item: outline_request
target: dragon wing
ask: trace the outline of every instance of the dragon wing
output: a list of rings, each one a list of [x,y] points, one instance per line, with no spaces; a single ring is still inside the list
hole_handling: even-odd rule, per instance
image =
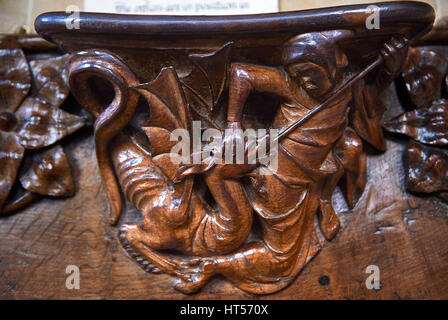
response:
[[[134,88],[147,100],[150,110],[150,116],[149,120],[142,124],[142,128],[145,132],[151,144],[153,155],[165,153],[169,153],[173,145],[177,143],[169,140],[172,131],[178,129],[185,129],[191,135],[191,117],[189,107],[186,101],[183,89],[175,71],[172,67],[162,69],[156,79],[148,83],[140,84]]]
[[[180,79],[184,88],[187,100],[192,109],[200,118],[213,127],[219,129],[220,125],[217,123],[212,114],[224,90],[227,79],[230,62],[230,58],[233,42],[228,42],[217,50],[211,53],[199,54],[190,54],[188,57],[193,66],[192,71],[187,75]]]

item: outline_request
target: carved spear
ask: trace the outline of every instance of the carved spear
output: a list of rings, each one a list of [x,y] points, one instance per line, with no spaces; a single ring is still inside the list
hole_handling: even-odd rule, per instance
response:
[[[346,90],[351,87],[359,80],[366,76],[370,72],[377,67],[381,65],[384,61],[383,57],[380,54],[377,59],[371,63],[364,69],[360,72],[352,77],[335,90],[335,93],[327,98],[316,106],[314,107],[301,118],[292,124],[280,133],[273,141],[280,141],[306,122],[315,114],[322,110],[326,108]],[[409,40],[405,38],[405,45],[410,45],[415,42],[432,28],[432,26],[429,26],[422,31],[409,41]]]
[[[301,118],[289,126],[276,137],[271,142],[280,141],[286,137],[295,130],[306,123],[310,119],[317,113],[326,108],[333,102],[346,90],[352,87],[356,82],[364,77],[374,69],[382,64],[384,61],[383,57],[379,55],[376,60],[371,63],[358,73],[345,82],[335,90],[334,94],[328,97],[323,101],[314,107]],[[192,174],[203,173],[209,170],[215,166],[214,158],[207,163],[203,163],[200,165],[185,165],[181,166],[175,176],[174,180],[178,182],[187,175]],[[405,45],[411,45],[431,30],[432,26],[430,25],[419,33],[413,38],[409,40],[405,37]],[[266,139],[269,135],[265,135],[262,139]],[[254,151],[258,150],[256,147]]]

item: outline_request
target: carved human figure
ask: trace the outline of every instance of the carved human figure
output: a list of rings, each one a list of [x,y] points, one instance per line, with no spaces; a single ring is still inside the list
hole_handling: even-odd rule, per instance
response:
[[[229,254],[192,260],[186,269],[193,275],[188,282],[181,278],[176,287],[186,293],[197,291],[212,275],[222,274],[239,288],[252,293],[263,294],[275,292],[290,284],[303,267],[320,249],[314,233],[314,220],[316,213],[320,212],[320,226],[328,240],[335,236],[339,228],[339,222],[330,202],[334,189],[345,170],[347,183],[352,186],[352,193],[356,192],[356,187],[363,189],[365,181],[362,170],[366,163],[362,153],[362,142],[353,130],[347,129],[349,109],[349,104],[352,100],[352,90],[346,90],[328,107],[317,114],[279,143],[278,167],[275,171],[271,166],[232,165],[221,172],[221,178],[226,181],[245,175],[250,177],[251,184],[246,190],[251,204],[261,221],[262,239],[248,243],[236,251]],[[278,96],[282,101],[271,126],[281,131],[300,119],[311,109],[330,95],[346,80],[349,71],[347,57],[338,43],[351,37],[351,31],[331,31],[302,34],[292,38],[283,45],[283,69],[236,63],[232,65],[229,89],[228,128],[240,128],[245,101],[251,92],[262,92]],[[398,72],[405,59],[407,48],[404,40],[393,40],[384,47],[382,54],[385,60],[385,72],[388,77]],[[378,70],[376,76],[384,80],[384,71]],[[271,171],[267,176],[263,171]]]
[[[204,180],[216,201],[219,210],[214,210],[203,202],[193,188],[194,177],[190,176],[179,183],[173,183],[179,165],[171,161],[176,154],[171,154],[170,131],[180,128],[187,129],[191,124],[191,119],[181,84],[173,68],[165,68],[155,80],[150,83],[141,85],[135,76],[120,59],[108,52],[90,50],[74,56],[70,64],[70,83],[71,89],[76,98],[95,118],[95,140],[98,164],[109,198],[113,224],[117,223],[122,209],[122,201],[118,183],[128,200],[143,213],[143,222],[139,225],[123,225],[120,229],[120,236],[125,248],[141,265],[147,271],[166,273],[189,279],[190,275],[183,273],[183,262],[171,255],[158,252],[158,250],[173,249],[184,254],[199,256],[206,256],[230,252],[238,248],[246,239],[251,230],[253,214],[251,206],[240,183],[234,180],[223,180],[220,176],[220,165],[204,173]],[[89,80],[92,76],[100,77],[111,83],[116,94],[112,102],[105,110],[101,100]],[[139,93],[146,99],[150,108],[150,119],[140,131],[135,129],[130,121],[134,114]],[[145,132],[150,143],[141,135],[141,130]]]
[[[185,171],[172,161],[170,145],[156,142],[169,141],[169,133],[176,128],[189,129],[191,125],[188,104],[174,68],[164,68],[153,82],[142,84],[120,59],[109,53],[91,50],[74,55],[70,64],[70,88],[77,99],[95,118],[95,141],[99,168],[109,196],[113,223],[117,223],[122,206],[119,184],[126,197],[143,213],[143,222],[139,225],[124,225],[120,230],[120,237],[126,250],[148,271],[169,273],[179,278],[175,288],[186,293],[197,292],[214,274],[222,274],[240,288],[249,292],[263,294],[280,290],[291,282],[302,268],[319,250],[313,225],[316,213],[320,212],[320,226],[325,236],[332,240],[339,228],[339,221],[331,205],[332,193],[341,176],[345,173],[352,206],[364,186],[365,159],[362,154],[362,142],[353,130],[347,130],[349,103],[352,99],[352,90],[345,91],[328,107],[317,114],[279,143],[278,170],[258,164],[221,164],[209,167],[202,164]],[[283,67],[275,68],[236,63],[232,65],[229,87],[228,128],[239,128],[246,99],[251,92],[265,92],[277,96],[282,101],[271,127],[281,130],[300,119],[314,106],[329,96],[346,80],[349,70],[347,56],[338,44],[352,35],[351,31],[330,31],[303,34],[290,39],[283,46]],[[407,48],[402,41],[392,40],[383,50],[387,74],[395,74],[403,62]],[[150,145],[132,127],[131,120],[136,109],[139,93],[147,100],[150,110],[150,119],[143,127]],[[93,74],[111,82],[116,96],[104,111],[101,99],[97,99],[89,79]],[[217,204],[218,210],[210,208],[193,189],[194,174],[201,174]],[[254,211],[261,221],[262,239],[246,243],[251,230]],[[190,256],[183,260],[158,250],[173,249]],[[245,191],[241,178],[248,176],[251,182]],[[176,177],[183,181],[174,183]],[[383,72],[377,72],[378,79]]]

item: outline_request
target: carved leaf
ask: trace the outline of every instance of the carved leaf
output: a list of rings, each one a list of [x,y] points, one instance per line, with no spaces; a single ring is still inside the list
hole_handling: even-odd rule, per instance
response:
[[[444,57],[438,53],[430,50],[418,48],[411,48],[406,62],[402,74],[403,79],[405,83],[407,91],[411,100],[415,105],[418,108],[428,105],[432,101],[440,98],[440,93],[442,78],[446,71],[447,63]]]
[[[15,181],[17,175],[18,169],[22,161],[24,154],[25,150],[18,142],[14,134],[12,133],[0,131],[0,212],[6,200]]]
[[[408,190],[413,192],[430,193],[444,191],[448,191],[448,155],[446,151],[436,148],[426,147],[415,142],[411,142],[408,148]]]
[[[70,166],[66,156],[61,146],[57,145],[42,153],[35,155],[33,161],[32,165],[22,177],[20,177],[20,181],[24,189],[38,194],[58,197],[63,196],[72,196],[74,193],[74,184]]]
[[[21,49],[4,49],[0,51],[0,113],[5,111],[10,112],[14,112],[29,92],[31,85],[31,75],[27,61]]]
[[[84,124],[84,120],[77,116],[68,113],[43,102],[35,98],[27,98],[23,103],[16,113],[19,122],[17,132],[21,145],[28,149],[37,149],[51,145],[82,127]]]
[[[422,143],[437,145],[448,145],[448,101],[441,99],[433,102],[430,107],[417,109],[409,112],[406,112],[391,120],[384,123],[383,126],[387,131],[404,134]]]
[[[65,100],[69,93],[69,89],[67,85],[68,81],[68,69],[67,67],[70,54],[42,60],[35,60],[30,62],[30,65],[34,80],[35,90],[34,96],[39,98],[39,99],[56,107],[59,107]]]

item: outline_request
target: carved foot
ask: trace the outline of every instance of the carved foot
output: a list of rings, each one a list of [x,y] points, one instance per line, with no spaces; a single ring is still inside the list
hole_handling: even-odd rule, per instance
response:
[[[327,240],[332,240],[336,235],[339,231],[340,227],[340,222],[330,202],[322,201],[321,200],[320,205],[321,214],[320,225],[322,231]]]
[[[132,225],[123,225],[120,229],[119,238],[121,243],[123,247],[129,255],[131,257],[138,262],[141,268],[147,272],[156,273],[162,273],[162,270],[156,266],[152,261],[144,258],[140,253],[137,248],[134,244],[138,241],[139,237],[136,232],[139,232],[138,226]]]
[[[215,272],[215,264],[212,259],[204,258],[194,258],[187,261],[184,261],[168,255],[162,254],[151,248],[144,242],[144,233],[138,225],[123,225],[120,229],[119,238],[124,248],[131,257],[136,260],[145,271],[155,273],[165,273],[173,275],[178,279],[175,285],[175,289],[184,293],[189,294],[196,292],[200,289]]]
[[[191,294],[195,293],[201,289],[216,272],[216,266],[214,260],[207,258],[199,258],[195,259],[191,259],[190,261],[183,263],[183,268],[182,272],[184,277],[179,278],[174,287],[177,290],[185,294]]]

